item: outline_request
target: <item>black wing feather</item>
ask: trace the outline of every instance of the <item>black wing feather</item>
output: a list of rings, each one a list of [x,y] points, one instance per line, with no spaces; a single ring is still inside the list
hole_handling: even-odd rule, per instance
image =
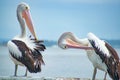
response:
[[[35,41],[35,45],[36,43],[39,48],[34,48],[36,49],[32,50],[28,47],[27,46],[23,41],[17,40],[12,40],[13,43],[17,46],[18,46],[18,48],[21,52],[22,53],[22,57],[19,57],[19,58],[14,55],[14,53],[10,52],[11,55],[17,60],[25,65],[29,71],[29,72],[36,73],[41,71],[41,64],[44,64],[44,62],[41,54],[40,51],[44,51],[45,47],[46,46],[42,47],[44,46],[41,46],[41,41]]]
[[[112,55],[108,57],[103,51],[99,49],[99,47],[94,44],[96,44],[94,40],[89,40],[90,43],[94,49],[95,52],[97,52],[95,53],[99,55],[102,60],[102,62],[104,62],[106,64],[108,73],[113,80],[119,80],[120,78],[120,73],[119,75],[120,70],[118,70],[119,57],[118,56],[116,52],[109,44],[105,43],[106,46],[107,44],[107,49],[111,52],[108,52],[112,54]],[[115,53],[114,54],[114,52],[115,52]]]

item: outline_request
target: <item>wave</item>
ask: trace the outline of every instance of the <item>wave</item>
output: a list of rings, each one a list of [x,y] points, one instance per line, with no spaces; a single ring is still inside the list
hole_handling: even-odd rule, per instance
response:
[[[120,48],[120,40],[111,40],[103,39],[106,41],[112,46],[115,48]],[[44,40],[45,47],[46,46],[48,47],[57,46],[57,41],[53,40]],[[6,45],[7,43],[10,39],[0,39],[0,45]]]

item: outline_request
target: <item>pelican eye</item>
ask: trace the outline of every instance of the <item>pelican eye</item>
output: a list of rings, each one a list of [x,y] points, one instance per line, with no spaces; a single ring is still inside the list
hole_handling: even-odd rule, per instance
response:
[[[68,46],[64,46],[64,49],[68,48],[66,47]]]
[[[28,9],[28,7],[25,7],[25,9]]]

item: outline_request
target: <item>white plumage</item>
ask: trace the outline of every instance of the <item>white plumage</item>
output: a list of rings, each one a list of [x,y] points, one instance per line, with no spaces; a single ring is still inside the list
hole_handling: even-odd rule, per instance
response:
[[[102,40],[101,40],[92,33],[88,33],[88,39],[90,40],[94,40],[95,43],[95,47],[96,46],[102,51],[104,51],[102,52],[106,54],[104,55],[110,56],[110,54],[108,50],[105,45],[105,42]]]
[[[17,58],[22,57],[22,54],[18,48],[13,42],[9,41],[7,44],[8,49],[12,52],[11,53],[15,54],[13,55],[16,56]]]

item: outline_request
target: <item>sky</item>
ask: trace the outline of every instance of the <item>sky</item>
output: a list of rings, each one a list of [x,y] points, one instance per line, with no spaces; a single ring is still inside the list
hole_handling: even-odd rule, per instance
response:
[[[15,36],[20,34],[20,27],[18,21],[17,22],[16,11],[17,5],[22,2],[26,2],[30,7],[30,9],[31,15],[35,30],[39,39],[55,40],[59,40],[58,39],[62,33],[67,32],[71,32],[78,36],[79,38],[83,38],[87,37],[87,33],[91,32],[98,36],[99,37],[105,39],[120,39],[120,0],[4,0],[0,2],[0,38],[8,39],[12,39]]]

